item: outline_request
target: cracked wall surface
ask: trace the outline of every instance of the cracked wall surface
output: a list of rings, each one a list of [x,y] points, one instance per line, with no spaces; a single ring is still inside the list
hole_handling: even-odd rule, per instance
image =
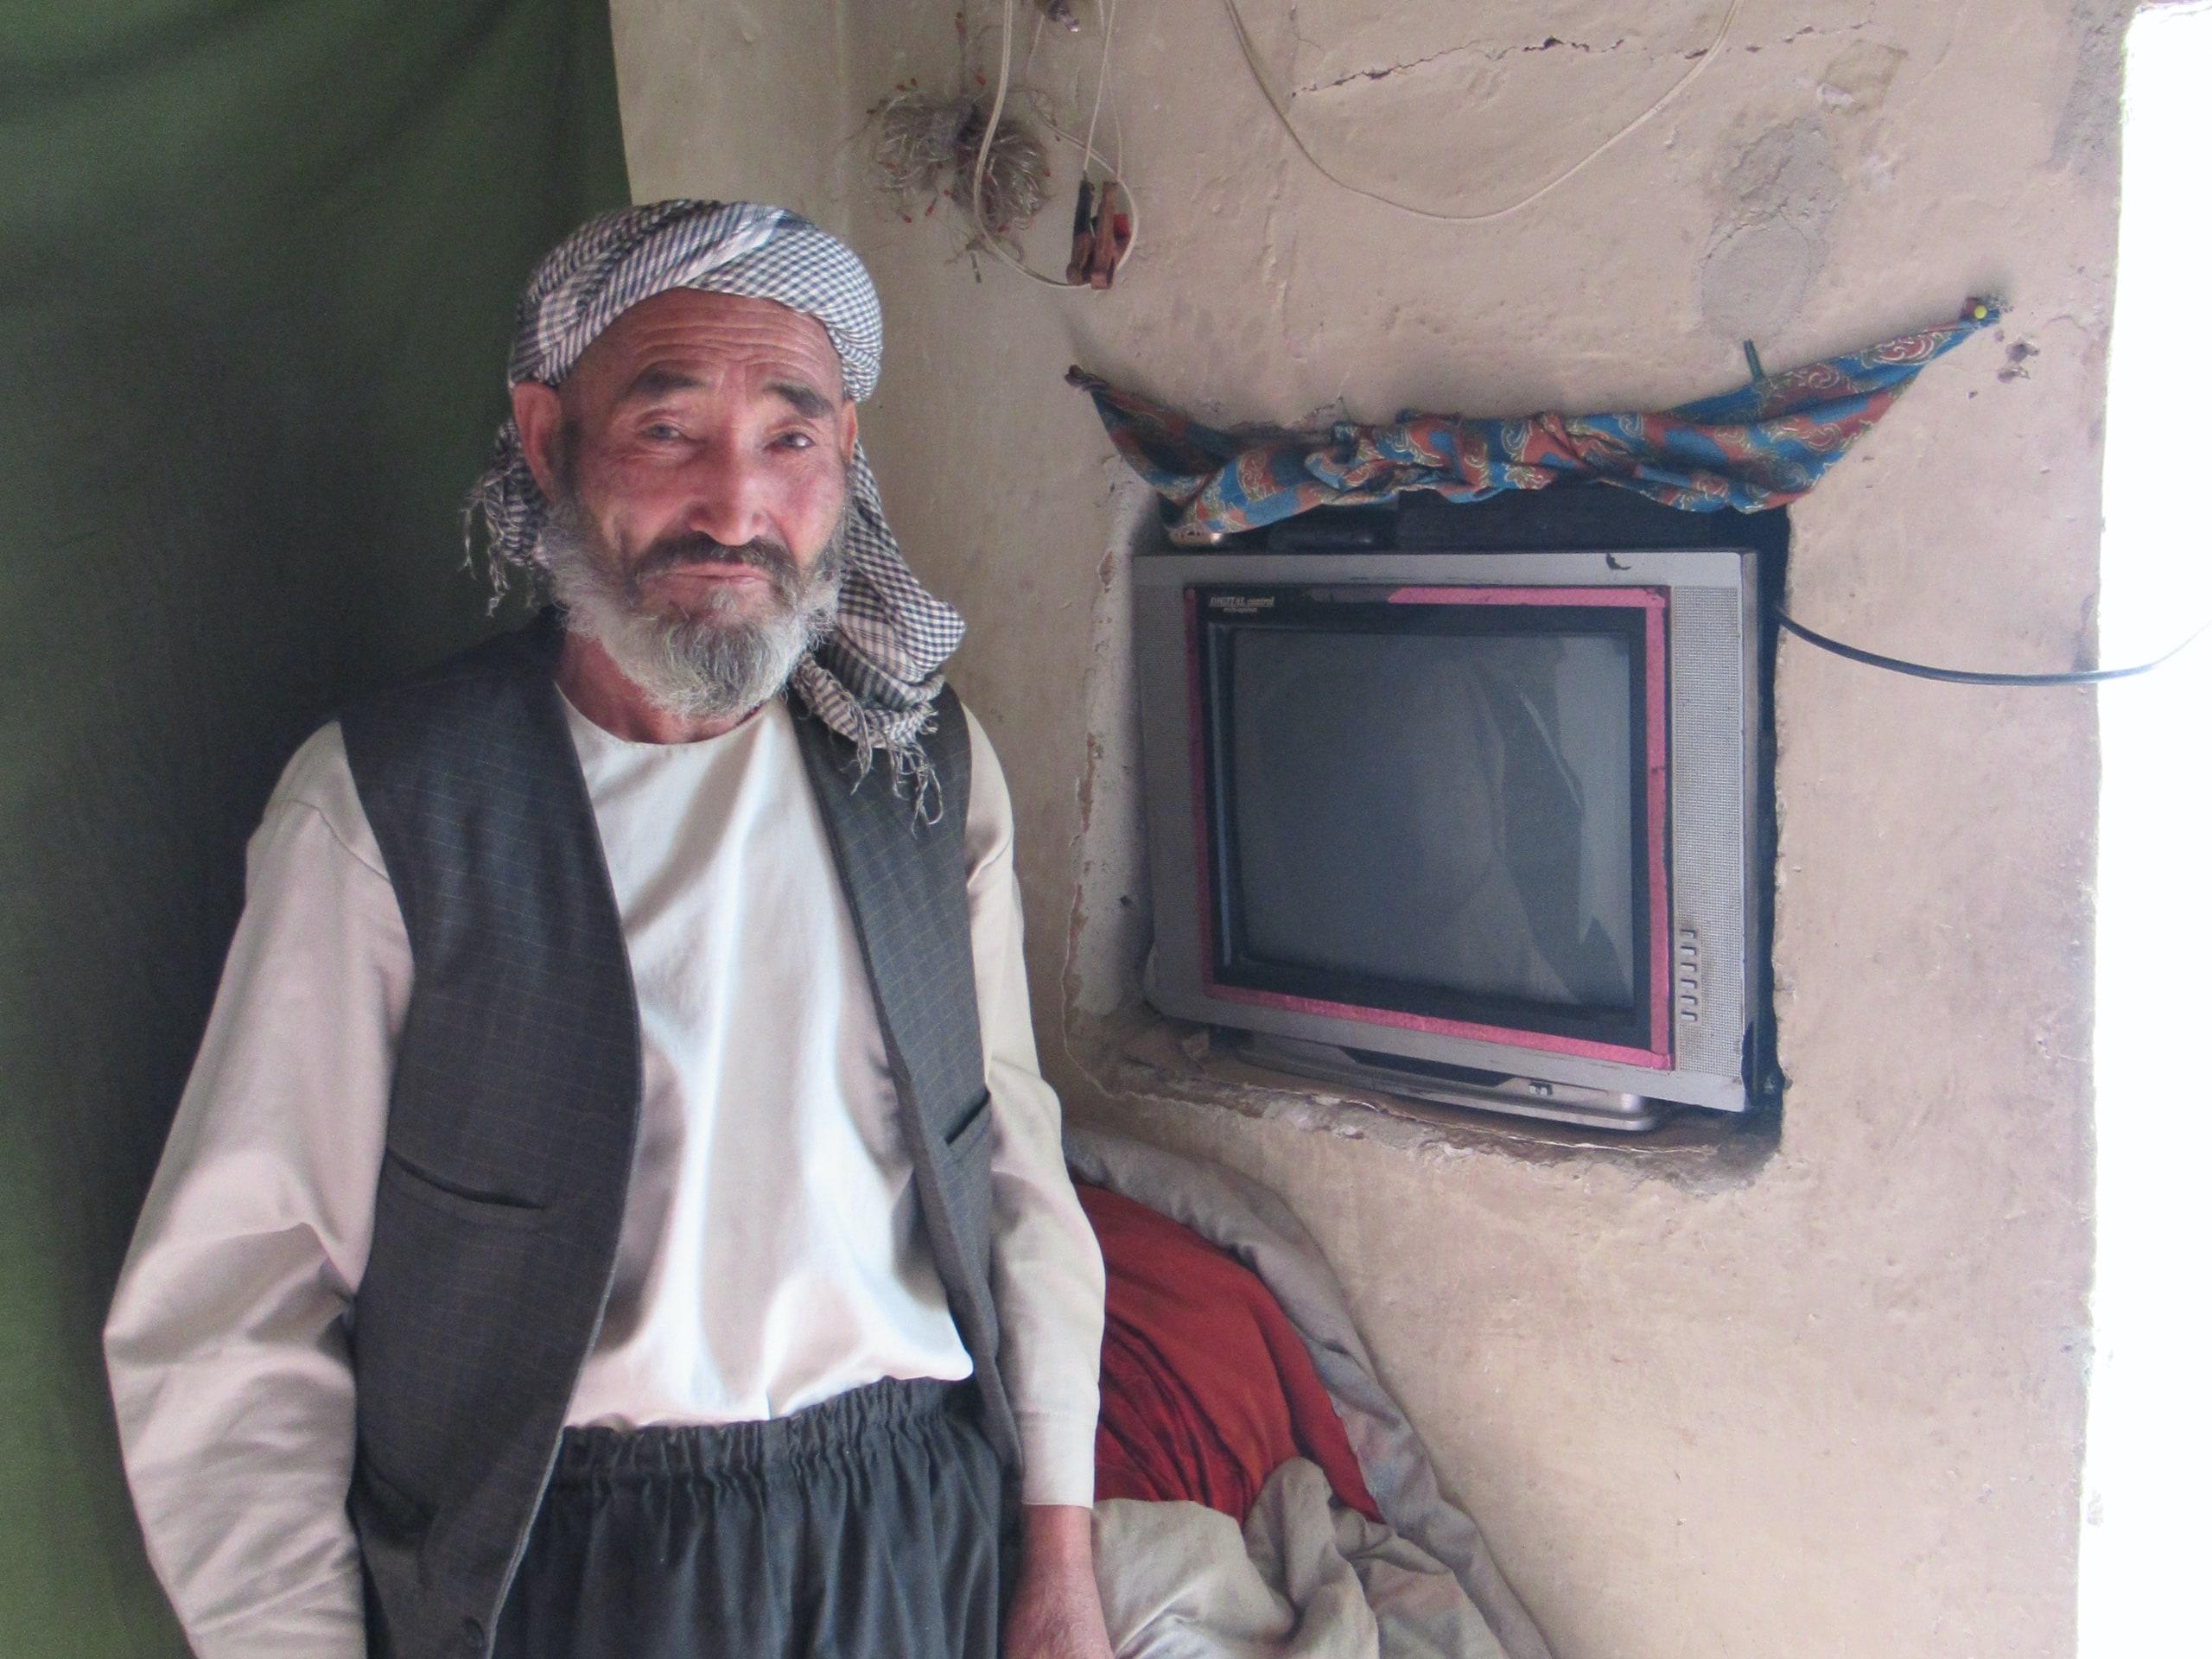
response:
[[[2088,1266],[2088,903],[2095,771],[2090,694],[1978,690],[1893,679],[1785,644],[1778,690],[1782,833],[1777,974],[1787,1106],[1778,1147],[1744,1168],[1581,1148],[1572,1136],[1473,1137],[1205,1071],[1168,1033],[1116,1033],[1146,925],[1127,647],[1127,563],[1149,510],[1060,372],[1073,360],[1203,416],[1292,423],[1417,407],[1483,413],[1661,406],[1735,384],[1747,337],[1776,368],[1948,317],[1967,293],[1997,289],[2014,305],[2002,328],[1941,362],[1797,512],[1790,604],[1813,626],[1897,655],[2011,669],[2066,667],[2092,658],[2101,422],[2116,205],[2117,3],[2028,0],[2007,7],[1749,0],[1707,72],[1660,117],[1522,212],[1479,226],[1426,222],[1332,186],[1294,149],[1249,78],[1220,6],[1122,0],[1114,75],[1143,242],[1113,295],[1062,296],[962,253],[944,218],[906,225],[872,197],[861,170],[865,108],[908,75],[944,86],[960,75],[952,5],[928,0],[781,10],[701,0],[615,0],[633,180],[640,194],[783,193],[856,239],[884,290],[889,340],[884,389],[862,421],[893,520],[918,569],[971,618],[955,677],[995,735],[1014,785],[1039,1039],[1071,1114],[1232,1164],[1281,1191],[1329,1249],[1385,1371],[1564,1659],[2070,1654]],[[1484,212],[1570,165],[1669,86],[1712,40],[1723,0],[1465,7],[1336,0],[1238,0],[1259,54],[1316,151],[1353,180],[1446,212]],[[1096,32],[1039,48],[1036,79],[1061,93],[1095,50]],[[1027,239],[1040,268],[1065,259],[1064,194]],[[988,3],[968,18],[995,59]]]

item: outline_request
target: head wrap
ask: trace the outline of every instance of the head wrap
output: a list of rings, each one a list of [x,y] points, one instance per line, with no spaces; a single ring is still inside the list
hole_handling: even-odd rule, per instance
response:
[[[839,359],[844,394],[859,402],[874,390],[880,365],[882,328],[877,296],[866,270],[850,247],[801,217],[773,206],[672,200],[608,213],[588,222],[543,260],[524,286],[507,372],[509,387],[526,380],[558,387],[590,344],[618,315],[645,298],[670,289],[687,289],[772,301],[818,320]],[[965,632],[959,613],[925,592],[900,556],[863,450],[855,448],[844,568],[832,632],[794,670],[791,683],[810,711],[856,747],[862,767],[881,749],[903,775],[927,779],[919,739],[942,683],[941,668]],[[548,505],[528,467],[512,419],[498,432],[493,464],[470,489],[464,508],[464,531],[481,514],[495,594],[514,575],[543,570],[541,534]]]

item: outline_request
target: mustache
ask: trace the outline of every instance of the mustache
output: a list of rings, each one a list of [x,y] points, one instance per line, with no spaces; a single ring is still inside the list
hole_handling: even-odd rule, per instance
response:
[[[667,537],[647,549],[631,568],[633,581],[672,570],[704,566],[728,565],[752,568],[774,579],[779,589],[796,589],[803,580],[798,562],[786,545],[775,538],[763,536],[741,544],[724,544],[701,532]]]

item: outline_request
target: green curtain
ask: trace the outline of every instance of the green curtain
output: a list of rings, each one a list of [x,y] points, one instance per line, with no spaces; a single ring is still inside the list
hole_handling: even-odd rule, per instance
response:
[[[516,291],[534,258],[581,218],[626,199],[606,0],[15,0],[0,45],[0,1656],[145,1656],[183,1650],[143,1555],[118,1466],[97,1337],[114,1274],[194,1052],[240,899],[243,845],[289,751],[346,698],[485,630],[482,589],[460,573],[459,497],[489,453]]]

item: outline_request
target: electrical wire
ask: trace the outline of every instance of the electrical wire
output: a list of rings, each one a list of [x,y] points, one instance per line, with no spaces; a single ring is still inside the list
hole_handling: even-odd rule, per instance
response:
[[[1032,71],[1047,18],[1045,10],[1040,7],[1033,27],[1031,42],[1024,60],[1023,73],[1026,79]]]
[[[1287,101],[1279,95],[1261,62],[1236,0],[1222,0],[1246,64],[1274,113],[1305,159],[1321,175],[1343,189],[1431,222],[1468,225],[1501,219],[1526,207],[1575,175],[1664,111],[1715,59],[1735,24],[1743,0],[1732,0],[1713,41],[1686,73],[1645,110],[1564,170],[1512,203],[1480,213],[1462,214],[1437,212],[1349,181],[1324,162],[1308,144],[1291,118]]]
[[[1015,0],[1005,0],[997,87],[975,164],[971,187],[971,212],[979,241],[993,256],[1035,283],[1057,289],[1089,289],[1089,283],[1060,279],[1033,270],[995,235],[986,220],[982,208],[982,192],[990,149],[1004,113],[1011,83]],[[1096,154],[1093,147],[1099,111],[1106,99],[1114,22],[1119,0],[1103,0],[1097,90],[1088,132],[1082,141],[1041,115],[1037,124],[1070,144],[1077,144],[1084,150],[1085,175],[1094,162],[1119,188],[1128,204],[1129,238],[1118,264],[1125,264],[1137,245],[1140,219],[1135,194],[1118,168]]]
[[[2052,673],[2012,673],[1962,670],[1938,667],[1883,655],[1837,641],[1802,624],[1785,613],[1775,613],[1781,628],[1819,648],[1858,663],[1889,671],[1945,683],[1998,687],[2063,687],[2095,684],[2145,675],[2170,661],[2212,629],[2209,620],[2157,658],[2122,667]]]
[[[1109,95],[1109,61],[1115,17],[1119,0],[1103,0],[1102,22],[1102,42],[1097,81],[1092,111],[1083,143],[1086,174],[1095,155],[1094,144],[1099,116]]]

